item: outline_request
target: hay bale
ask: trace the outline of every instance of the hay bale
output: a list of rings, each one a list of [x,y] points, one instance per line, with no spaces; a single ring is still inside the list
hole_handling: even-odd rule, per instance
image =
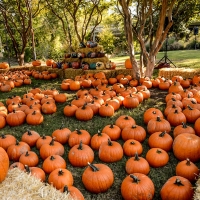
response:
[[[199,177],[196,183],[195,182],[196,188],[195,189],[194,196],[193,200],[200,200],[200,179]]]
[[[61,200],[65,199],[66,200],[73,200],[69,194],[63,193],[62,193],[55,188],[48,184],[45,184],[35,177],[29,174],[28,174],[17,168],[15,168],[8,171],[8,174],[6,178],[0,185],[0,194],[1,200],[31,200]]]
[[[82,62],[86,62],[90,64],[92,63],[103,62],[105,64],[109,62],[109,59],[106,57],[103,57],[99,58],[84,58],[83,57]]]
[[[67,68],[69,69],[65,69],[64,72],[64,78],[66,79],[70,78],[68,79],[73,79],[77,76],[85,74],[83,73],[85,72],[81,69],[77,69]]]
[[[170,79],[174,76],[180,75],[181,76],[184,78],[193,78],[193,76],[198,74],[200,73],[200,69],[183,68],[182,68],[161,68],[163,69],[159,69],[159,74],[157,75]]]
[[[66,58],[62,61],[65,62],[67,63],[68,61],[69,63],[76,62],[81,62],[81,59],[79,58]]]
[[[64,78],[64,70],[62,69],[54,68],[51,68],[47,69],[49,73],[57,73],[58,77],[62,79]]]
[[[103,46],[99,45],[97,47],[91,48],[85,47],[87,48],[79,48],[75,51],[78,53],[83,53],[87,55],[89,52],[103,52],[104,50],[103,51]]]

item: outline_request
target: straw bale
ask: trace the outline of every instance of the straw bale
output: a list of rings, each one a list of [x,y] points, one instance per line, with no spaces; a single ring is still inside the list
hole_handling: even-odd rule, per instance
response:
[[[90,64],[91,63],[103,62],[105,64],[109,62],[109,59],[106,57],[103,57],[99,58],[84,58],[83,57],[82,62],[86,62]]]
[[[83,73],[85,72],[81,69],[77,69],[67,68],[69,69],[65,69],[64,72],[64,78],[66,79],[71,78],[69,79],[73,79],[77,76],[85,74]]]
[[[118,74],[122,74],[126,76],[126,75],[130,75],[133,76],[133,69],[116,69],[116,77]]]
[[[200,200],[200,179],[199,177],[196,183],[195,182],[196,188],[195,189],[194,196],[193,200]]]
[[[66,58],[62,61],[65,62],[71,62],[69,63],[74,62],[81,62],[80,58]]]
[[[97,47],[91,48],[85,47],[87,48],[78,48],[76,51],[76,52],[81,53],[85,53],[86,55],[90,52],[103,52],[104,50],[103,51],[103,46],[99,45]]]
[[[64,78],[64,70],[63,69],[53,68],[49,68],[47,69],[49,73],[57,73],[58,77],[62,79]]]
[[[33,176],[24,172],[17,168],[15,168],[8,171],[8,174],[6,178],[0,185],[0,194],[1,200],[73,200],[69,194],[63,193],[62,193],[52,186],[46,183],[46,184],[42,183],[40,180]]]
[[[184,78],[193,78],[194,75],[200,74],[200,69],[183,68],[161,68],[163,69],[159,69],[159,76],[162,76],[166,78],[170,79],[174,76],[180,75],[181,76]]]

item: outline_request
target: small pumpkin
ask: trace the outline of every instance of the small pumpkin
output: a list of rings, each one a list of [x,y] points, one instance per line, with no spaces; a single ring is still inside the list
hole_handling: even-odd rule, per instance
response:
[[[176,199],[187,200],[193,199],[194,192],[193,187],[189,180],[183,177],[179,176],[174,176],[170,178],[169,178],[165,183],[161,189],[160,193],[162,200]]]
[[[136,152],[135,155],[135,156],[128,159],[126,162],[125,168],[127,173],[130,174],[137,173],[141,173],[147,175],[148,175],[148,174],[150,170],[150,168],[149,164],[145,158],[141,157],[140,158]]]
[[[128,139],[123,145],[123,150],[125,155],[128,156],[133,156],[137,153],[139,155],[143,152],[143,148],[141,144],[141,143],[136,140],[132,139]]]
[[[109,163],[113,162],[116,162],[122,159],[123,155],[123,149],[121,145],[117,142],[115,141],[111,141],[109,138],[108,141],[102,143],[99,148],[99,153],[98,153],[100,160],[103,160],[101,161]]]
[[[154,196],[155,190],[154,184],[153,183],[151,179],[147,176],[143,174],[139,173],[133,173],[135,174],[131,174],[125,178],[122,182],[121,187],[121,191],[122,197],[126,200],[135,199],[140,200],[149,199],[147,200],[152,200]]]
[[[58,168],[66,168],[67,164],[65,160],[59,155],[52,155],[48,157],[43,161],[42,168],[43,169],[45,173],[49,174],[54,170]]]
[[[70,171],[66,169],[62,168],[60,168],[53,170],[49,175],[48,179],[48,183],[53,185],[56,189],[61,189],[62,187],[66,185],[68,186],[72,186],[74,181],[73,177]]]
[[[187,159],[185,160],[184,160],[178,163],[176,167],[176,174],[177,176],[181,176],[187,179],[191,182],[195,182],[198,178],[199,172],[200,172],[198,168],[194,163],[189,160],[191,159]]]
[[[69,151],[68,156],[69,162],[73,165],[71,166],[79,167],[83,167],[87,166],[88,161],[89,162],[93,162],[94,158],[94,153],[92,149],[88,145],[82,144],[82,141],[80,141],[80,144],[76,145],[74,145]]]
[[[82,181],[85,187],[89,192],[98,194],[99,193],[105,192],[113,185],[114,179],[114,175],[112,171],[107,165],[99,163],[100,164],[92,164],[88,163],[88,166],[84,171],[82,175]]]

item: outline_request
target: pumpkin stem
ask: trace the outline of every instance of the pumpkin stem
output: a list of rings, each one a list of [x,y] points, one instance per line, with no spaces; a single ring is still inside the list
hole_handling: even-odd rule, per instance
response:
[[[68,194],[69,193],[68,186],[66,184],[63,188],[63,193],[67,193]]]
[[[109,138],[108,140],[108,145],[110,146],[114,145],[113,144]]]
[[[184,185],[181,181],[180,179],[176,178],[176,181],[173,183],[176,184],[178,186],[184,186]]]
[[[81,135],[80,134],[82,133],[81,130],[77,129],[76,130],[77,134]]]
[[[186,162],[187,160],[186,165],[189,166],[191,165],[190,159],[188,158],[187,157]]]
[[[134,159],[135,161],[139,161],[140,159],[137,152],[136,151]]]
[[[60,170],[59,168],[58,175],[58,176],[62,176],[64,173],[61,168]]]
[[[30,169],[28,165],[24,165],[25,169],[27,173],[31,173]]]
[[[129,120],[129,117],[128,116],[124,116],[126,117],[123,119],[128,120]]]
[[[187,106],[189,110],[193,110],[193,108],[189,105],[187,105]]]
[[[46,136],[44,135],[40,138],[45,139],[46,139]]]
[[[164,137],[164,136],[166,133],[166,131],[164,131],[158,135],[160,136],[158,137]]]
[[[5,134],[2,134],[1,137],[3,139],[7,138],[6,137]]]
[[[94,172],[99,171],[99,169],[95,166],[92,164],[88,162],[88,164],[92,169]]]
[[[160,154],[161,153],[163,152],[159,149],[157,149],[156,153]]]
[[[26,157],[30,155],[28,151],[27,150],[25,155]]]
[[[30,130],[27,130],[27,135],[31,136],[32,134]]]
[[[102,133],[99,129],[97,133],[98,136],[102,136]]]
[[[55,157],[52,155],[50,158],[51,161],[55,160]]]
[[[134,129],[138,126],[134,125],[131,125],[133,126],[130,128]]]
[[[140,179],[139,181],[138,177],[134,176],[136,175],[130,174],[130,176],[133,180],[134,183],[139,183]]]
[[[160,116],[157,116],[156,121],[161,122],[161,120]]]
[[[19,145],[19,141],[17,140],[16,139],[16,144],[14,144],[18,146]]]
[[[182,128],[187,128],[187,126],[183,121],[182,124]]]
[[[87,103],[85,103],[82,107],[83,110],[85,110],[87,105]]]
[[[114,125],[112,124],[108,127],[110,128],[114,128]]]
[[[156,111],[153,111],[152,114],[156,114]]]
[[[136,143],[133,141],[131,141],[130,144],[133,145]]]
[[[176,105],[174,104],[172,104],[172,108],[176,108]]]
[[[56,138],[52,138],[51,142],[49,144],[50,146],[54,146],[54,139]]]
[[[32,115],[36,115],[36,111],[34,110],[32,114]]]
[[[178,110],[177,109],[173,112],[176,114],[178,114]]]
[[[82,141],[83,140],[81,140],[79,145],[77,149],[79,150],[83,150]]]

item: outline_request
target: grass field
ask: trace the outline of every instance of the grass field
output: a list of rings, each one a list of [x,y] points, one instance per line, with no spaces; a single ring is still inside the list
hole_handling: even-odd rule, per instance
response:
[[[186,50],[172,51],[168,51],[167,54],[167,58],[170,59],[166,61],[169,62],[171,61],[177,67],[183,67],[196,68],[200,68],[200,51],[199,49],[197,50]],[[119,63],[123,66],[124,61],[128,58],[130,57],[128,56],[123,56],[121,57],[117,57],[111,58],[111,60],[117,63]],[[156,59],[156,63],[158,62],[164,57],[165,53],[163,52],[159,52]],[[136,59],[139,60],[139,55],[136,55]],[[164,61],[164,60],[165,59],[161,60]]]

